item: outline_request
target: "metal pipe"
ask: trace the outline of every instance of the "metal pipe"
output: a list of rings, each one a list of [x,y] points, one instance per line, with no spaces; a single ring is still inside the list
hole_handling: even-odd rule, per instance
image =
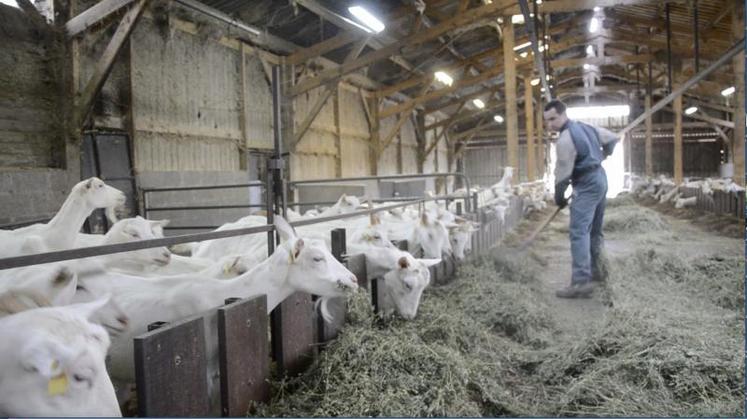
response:
[[[158,192],[181,191],[200,190],[227,189],[235,188],[254,187],[260,187],[264,186],[264,183],[260,181],[250,181],[252,182],[241,184],[211,185],[205,186],[181,187],[152,188],[145,188],[141,189],[143,193]]]
[[[700,70],[699,44],[699,29],[698,6],[698,1],[694,0],[693,9],[693,20],[694,42],[695,66],[695,71],[697,74]]]
[[[546,76],[544,65],[540,53],[536,34],[534,30],[533,21],[530,15],[529,7],[526,0],[519,0],[519,5],[525,20],[526,31],[528,32],[532,50],[533,50],[533,55],[535,66],[539,70],[542,85],[544,89],[544,95],[547,102],[551,101],[552,98]]]
[[[197,241],[211,240],[265,232],[271,233],[275,230],[274,226],[268,223],[267,225],[235,229],[190,234],[125,243],[88,247],[6,258],[0,259],[0,270],[18,267],[90,257],[172,245]],[[372,209],[358,211],[350,213],[326,217],[318,217],[308,220],[290,222],[292,226],[310,225],[333,220],[350,218],[407,206],[414,205],[433,199],[424,198],[399,204],[394,204]]]
[[[661,110],[675,98],[683,93],[688,89],[706,77],[711,73],[725,64],[729,60],[744,49],[745,37],[738,41],[726,52],[714,62],[705,69],[688,80],[664,98],[651,107],[649,111],[643,113],[619,132],[621,136],[629,131],[644,121],[647,116]]]
[[[471,188],[471,184],[469,179],[464,173],[458,172],[444,172],[440,173],[419,174],[405,175],[366,176],[362,177],[335,178],[312,180],[304,180],[288,182],[288,187],[291,188],[301,184],[334,183],[375,180],[408,179],[413,179],[428,178],[452,176],[462,178],[465,184],[467,191],[467,198],[468,200]],[[465,205],[466,212],[470,212],[470,206],[468,202]]]
[[[230,209],[253,208],[265,208],[265,205],[261,204],[247,204],[245,205],[226,205],[204,206],[191,206],[159,207],[148,208],[148,212],[157,211],[163,211],[186,210],[200,210],[223,209]]]
[[[181,4],[184,6],[224,22],[243,30],[254,36],[259,36],[263,33],[258,29],[233,18],[225,14],[220,11],[207,6],[197,1],[189,0],[176,0],[176,2]]]
[[[666,19],[666,27],[667,49],[667,55],[668,77],[668,91],[672,93],[672,71],[671,40],[671,32],[670,9],[670,3],[666,3],[665,7]]]

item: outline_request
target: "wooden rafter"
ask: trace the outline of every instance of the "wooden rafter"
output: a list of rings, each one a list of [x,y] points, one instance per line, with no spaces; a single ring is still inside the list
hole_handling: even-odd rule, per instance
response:
[[[354,31],[347,31],[309,47],[300,49],[287,57],[287,62],[290,64],[300,64],[312,58],[320,56],[324,54],[345,46],[362,38],[366,35],[359,31]]]
[[[378,151],[378,156],[390,145],[394,138],[399,132],[404,124],[409,119],[408,116],[413,109],[415,105],[413,105],[408,108],[401,111],[398,115],[398,120],[395,126],[382,142]],[[427,90],[428,86],[427,84],[421,88],[420,94],[422,94]],[[379,119],[382,120],[385,119],[379,115]]]
[[[76,94],[75,98],[74,121],[75,127],[81,128],[93,105],[94,99],[105,82],[111,70],[115,60],[136,24],[148,0],[137,0],[130,10],[125,14],[102,55],[95,68],[93,74],[84,88]]]
[[[462,14],[442,22],[428,29],[388,45],[376,51],[371,52],[350,63],[342,65],[338,68],[324,71],[316,77],[298,84],[291,89],[291,95],[295,96],[326,83],[335,80],[344,75],[380,60],[398,54],[402,48],[420,44],[435,38],[452,30],[464,24],[480,18],[498,14],[513,2],[509,0],[496,0],[492,3],[469,10]]]
[[[556,69],[567,67],[580,67],[585,64],[601,66],[604,65],[627,64],[640,63],[647,63],[654,60],[653,55],[647,54],[642,54],[638,55],[623,55],[615,56],[593,57],[562,59],[552,60],[551,63],[552,67]]]
[[[661,4],[662,0],[555,0],[553,1],[546,1],[539,5],[538,9],[538,13],[563,13],[587,10],[591,10],[595,7],[608,7],[623,6],[646,5],[656,5]],[[518,5],[508,9],[507,14],[520,14],[521,11]],[[670,3],[683,3],[687,0],[669,0]]]
[[[69,20],[65,25],[66,32],[68,37],[73,37],[91,27],[117,11],[133,2],[135,0],[102,0],[83,12]]]

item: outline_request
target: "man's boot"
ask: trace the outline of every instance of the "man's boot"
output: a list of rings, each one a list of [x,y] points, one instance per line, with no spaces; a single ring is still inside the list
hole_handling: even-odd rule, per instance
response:
[[[556,291],[556,296],[560,298],[590,298],[593,292],[594,288],[593,284],[589,282],[578,284],[573,284],[567,287],[562,288]]]

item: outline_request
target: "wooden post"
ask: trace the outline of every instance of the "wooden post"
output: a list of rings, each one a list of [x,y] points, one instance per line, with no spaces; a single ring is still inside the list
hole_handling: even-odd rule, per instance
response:
[[[371,127],[369,149],[369,153],[370,175],[375,176],[378,174],[378,166],[380,142],[380,123],[378,114],[379,106],[379,101],[377,96],[374,96],[368,99],[370,103],[369,108],[371,112],[369,123]]]
[[[418,111],[416,114],[416,126],[417,154],[417,173],[424,173],[424,164],[427,157],[425,153],[427,144],[427,133],[425,129],[425,116],[423,112]]]
[[[333,99],[333,108],[335,131],[335,148],[336,152],[335,157],[335,177],[339,178],[342,177],[342,150],[341,141],[342,143],[341,132],[340,107],[340,89],[339,82],[335,88],[335,93]]]
[[[544,138],[544,130],[543,107],[541,101],[539,101],[536,111],[537,137],[537,144],[538,152],[537,161],[539,170],[538,174],[540,178],[543,178],[547,170],[545,153],[546,151],[546,144]]]
[[[682,183],[683,179],[683,148],[682,125],[682,95],[675,97],[673,104],[674,114],[674,182],[678,185]]]
[[[525,119],[526,125],[525,129],[526,135],[526,148],[527,158],[526,160],[527,180],[531,182],[535,179],[536,164],[535,159],[534,134],[533,88],[531,84],[531,74],[528,74],[524,79],[524,95]]]
[[[240,170],[248,170],[248,158],[246,150],[249,146],[247,123],[247,117],[246,94],[247,90],[246,67],[246,51],[245,53],[246,44],[241,41],[239,50],[240,64],[240,73],[239,77],[240,83],[240,97],[239,106],[240,110],[239,117],[239,124],[241,133],[242,145],[239,150],[240,154],[239,160],[240,162]]]
[[[736,183],[741,186],[745,186],[745,159],[744,155],[745,131],[745,52],[743,48],[733,59],[735,86],[736,90],[734,94],[735,108],[734,117],[735,127],[733,131],[733,154],[734,171],[733,178]],[[734,11],[732,14],[732,29],[733,39],[737,40],[744,36],[745,31],[744,22],[744,12],[741,1],[734,3]]]
[[[520,182],[518,150],[518,114],[516,105],[517,101],[516,92],[516,68],[514,56],[514,29],[511,20],[511,16],[504,16],[503,37],[504,73],[505,98],[506,108],[506,116],[505,120],[506,126],[507,148],[508,165],[514,168],[516,174],[515,179]]]
[[[653,170],[652,129],[652,114],[647,115],[645,125],[646,123],[645,151],[645,174],[648,176],[653,176]],[[647,93],[645,97],[645,111],[649,112],[651,108],[651,94]],[[680,103],[681,106],[681,100]]]

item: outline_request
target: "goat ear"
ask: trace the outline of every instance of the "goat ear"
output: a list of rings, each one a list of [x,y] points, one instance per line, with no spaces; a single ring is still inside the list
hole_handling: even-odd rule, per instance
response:
[[[425,267],[429,267],[437,264],[441,262],[441,259],[417,259],[417,260],[425,265]]]
[[[88,189],[89,189],[93,186],[93,182],[95,178],[91,177],[93,178],[89,178],[85,184],[85,188]]]
[[[370,225],[373,226],[381,224],[381,222],[377,214],[373,213],[371,213],[370,216]]]
[[[108,304],[111,298],[111,293],[107,293],[99,298],[90,302],[84,303],[75,304],[64,306],[64,308],[72,311],[75,313],[80,315],[85,318],[90,319],[93,314]]]
[[[66,380],[63,386],[51,386],[53,377],[64,375],[64,366],[62,361],[73,354],[67,354],[65,348],[48,341],[41,341],[34,339],[24,346],[21,350],[21,365],[25,370],[37,372],[44,377],[50,380],[50,386],[49,390],[50,394],[63,394],[67,389]]]
[[[71,284],[71,282],[77,282],[77,276],[76,272],[72,270],[65,266],[60,266],[55,272],[55,273],[51,279],[51,281],[54,287],[63,288]]]
[[[426,226],[430,224],[429,219],[427,212],[423,212],[421,215],[421,224],[425,225]]]
[[[293,247],[292,254],[292,260],[295,261],[299,256],[305,245],[303,239],[298,238],[300,239],[297,239]]]
[[[403,256],[398,260],[398,264],[399,268],[403,269],[407,269],[409,266],[409,262],[407,258],[408,257]]]
[[[164,227],[170,224],[170,219],[163,219],[161,220],[149,220],[152,226],[157,226]]]
[[[287,241],[293,238],[298,237],[293,227],[281,216],[275,214],[274,221],[274,225],[276,229],[279,234],[282,241]]]

